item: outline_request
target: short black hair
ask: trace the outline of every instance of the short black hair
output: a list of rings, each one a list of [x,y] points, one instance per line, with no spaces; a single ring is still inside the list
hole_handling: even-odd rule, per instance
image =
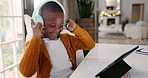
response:
[[[40,10],[39,11],[41,15],[43,12],[43,11],[47,10],[45,11],[52,12],[60,12],[64,13],[63,10],[59,4],[53,1],[49,1],[51,2],[48,2],[41,6]]]

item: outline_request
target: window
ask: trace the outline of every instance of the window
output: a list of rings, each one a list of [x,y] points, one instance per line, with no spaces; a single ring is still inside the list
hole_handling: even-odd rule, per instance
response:
[[[37,8],[40,3],[44,1],[45,0],[34,0],[34,8]]]
[[[18,68],[18,64],[22,56],[23,51],[24,39],[24,33],[23,22],[22,18],[23,20],[22,1],[24,0],[1,0],[0,3],[0,78],[22,78],[21,74],[19,72]]]
[[[40,3],[46,0],[34,0],[34,8],[37,8]]]

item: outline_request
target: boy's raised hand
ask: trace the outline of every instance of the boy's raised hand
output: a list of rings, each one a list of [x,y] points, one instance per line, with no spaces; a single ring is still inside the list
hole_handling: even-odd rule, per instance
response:
[[[67,18],[66,21],[67,25],[66,26],[67,30],[71,31],[72,33],[76,28],[76,23],[71,19]]]
[[[43,27],[42,23],[38,22],[36,25],[32,19],[31,23],[31,25],[33,32],[33,36],[36,38],[41,38],[43,35],[43,31],[44,25]]]

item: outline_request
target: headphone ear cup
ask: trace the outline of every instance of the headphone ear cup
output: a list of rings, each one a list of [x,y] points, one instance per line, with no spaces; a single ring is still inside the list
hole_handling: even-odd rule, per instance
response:
[[[64,22],[63,26],[66,27],[66,20],[64,20]]]
[[[36,15],[36,16],[32,18],[36,25],[38,22],[41,22],[43,26],[44,24],[43,18],[39,15]]]

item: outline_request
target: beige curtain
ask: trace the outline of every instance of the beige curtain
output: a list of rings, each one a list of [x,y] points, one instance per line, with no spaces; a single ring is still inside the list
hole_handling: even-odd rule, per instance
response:
[[[65,17],[67,17],[74,20],[76,19],[76,9],[75,11],[76,4],[76,0],[57,0],[62,3],[65,9],[66,13],[67,16]]]

